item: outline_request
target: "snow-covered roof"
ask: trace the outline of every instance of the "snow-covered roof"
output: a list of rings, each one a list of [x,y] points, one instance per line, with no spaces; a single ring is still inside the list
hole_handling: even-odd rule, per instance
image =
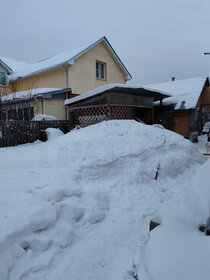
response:
[[[166,94],[171,95],[171,97],[166,98],[163,100],[163,104],[166,105],[174,104],[176,110],[181,109],[188,109],[195,108],[206,81],[206,77],[195,77],[197,78],[192,78],[180,80],[178,80],[162,83],[152,84],[144,86],[144,89],[147,89]]]
[[[10,79],[12,80],[16,80],[17,78],[24,77],[37,74],[41,72],[47,71],[47,70],[56,68],[60,66],[68,65],[72,65],[74,64],[74,60],[81,56],[82,55],[95,46],[100,43],[103,43],[106,47],[125,75],[127,80],[128,80],[132,78],[130,74],[114,50],[109,42],[106,37],[103,37],[93,43],[91,43],[72,49],[68,51],[51,57],[36,63],[28,64],[25,68],[15,71],[14,72]]]
[[[1,97],[1,101],[4,102],[16,100],[27,99],[40,95],[44,93],[47,93],[60,90],[61,89],[55,88],[37,88],[35,89],[28,90],[24,91],[16,92],[10,94],[6,96]]]
[[[65,105],[68,105],[84,99],[86,99],[93,96],[97,95],[113,88],[118,86],[119,87],[124,87],[127,85],[123,84],[119,84],[115,83],[116,84],[107,84],[103,86],[97,88],[87,92],[75,97],[68,99],[65,100]]]
[[[64,104],[67,105],[69,105],[85,99],[89,98],[93,96],[99,95],[112,90],[115,92],[121,91],[122,92],[128,92],[129,90],[129,94],[132,91],[142,95],[143,97],[143,93],[146,96],[151,96],[155,98],[158,98],[158,100],[169,96],[168,94],[160,93],[156,93],[149,90],[146,93],[144,88],[140,86],[133,86],[125,84],[122,84],[115,83],[111,84],[107,84],[92,90],[75,97],[68,99],[66,99]]]
[[[20,61],[19,61],[9,58],[4,57],[0,57],[0,64],[1,64],[8,69],[9,72],[14,71],[19,71],[24,68],[25,68],[30,65],[24,62]]]

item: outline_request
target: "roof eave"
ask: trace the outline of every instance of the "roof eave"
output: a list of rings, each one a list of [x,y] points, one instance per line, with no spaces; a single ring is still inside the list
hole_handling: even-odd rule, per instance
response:
[[[0,63],[3,67],[4,68],[9,72],[12,72],[12,69],[5,63],[0,59]]]
[[[52,67],[50,67],[37,71],[31,73],[26,75],[20,76],[18,76],[14,78],[11,77],[11,80],[23,79],[27,77],[31,77],[39,74],[42,73],[48,72],[50,69],[50,71],[53,70],[67,66],[71,65],[73,65],[68,62],[64,62],[64,63],[59,64]]]
[[[46,72],[50,70],[56,69],[63,66],[69,66],[73,65],[75,60],[91,49],[97,45],[102,42],[105,44],[113,58],[119,66],[125,76],[125,80],[131,80],[132,78],[131,74],[129,72],[119,57],[114,50],[106,37],[104,36],[79,53],[73,57],[69,59],[69,60],[54,66],[39,70],[39,71],[32,72],[26,75],[20,76],[18,76],[10,80],[15,80],[36,75]]]

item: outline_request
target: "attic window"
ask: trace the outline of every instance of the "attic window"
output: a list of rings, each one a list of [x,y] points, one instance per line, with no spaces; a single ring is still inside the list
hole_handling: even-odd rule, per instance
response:
[[[0,86],[2,86],[6,85],[6,77],[5,72],[0,72]]]
[[[101,79],[105,79],[105,63],[100,62],[96,61],[96,78]]]

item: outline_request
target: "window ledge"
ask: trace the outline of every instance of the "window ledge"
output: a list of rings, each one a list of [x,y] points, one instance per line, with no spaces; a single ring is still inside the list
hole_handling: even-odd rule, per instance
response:
[[[100,78],[96,77],[96,80],[106,81],[108,80],[104,78]]]

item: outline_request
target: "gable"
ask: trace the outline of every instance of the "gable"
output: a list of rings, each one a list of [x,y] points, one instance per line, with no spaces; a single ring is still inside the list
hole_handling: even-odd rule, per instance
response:
[[[75,58],[74,65],[69,66],[69,77],[70,83],[72,90],[72,92],[76,94],[80,94],[107,84],[115,83],[119,83],[123,84],[126,83],[126,77],[122,70],[110,54],[106,47],[105,47],[103,43],[100,43],[93,48],[76,59]],[[105,65],[105,69],[106,75],[105,79],[97,79],[96,74],[96,63],[97,61],[101,62]]]
[[[102,38],[91,44],[86,45],[78,48],[73,49],[68,51],[49,58],[36,63],[33,63],[29,65],[19,71],[15,71],[11,77],[11,80],[17,80],[15,79],[36,75],[42,72],[46,72],[48,71],[62,66],[73,65],[75,60],[83,55],[92,49],[97,45],[103,42],[104,45],[107,49],[110,54],[119,66],[124,73],[126,77],[126,80],[131,79],[131,75],[130,74],[114,50],[111,45],[106,38],[107,37],[102,37]]]

